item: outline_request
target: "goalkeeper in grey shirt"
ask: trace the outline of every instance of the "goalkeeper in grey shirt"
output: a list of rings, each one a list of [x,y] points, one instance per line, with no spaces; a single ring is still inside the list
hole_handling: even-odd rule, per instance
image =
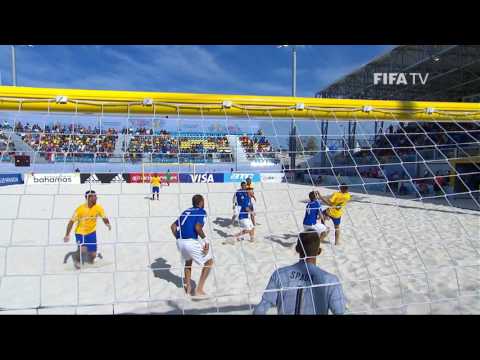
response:
[[[311,231],[300,233],[295,250],[300,254],[300,261],[293,265],[278,269],[272,275],[260,303],[254,308],[254,315],[264,315],[272,305],[277,308],[278,314],[282,315],[299,314],[328,314],[329,310],[334,314],[344,314],[346,301],[341,284],[336,276],[325,271],[316,266],[316,256],[321,253],[319,233]],[[315,285],[322,285],[313,287]]]

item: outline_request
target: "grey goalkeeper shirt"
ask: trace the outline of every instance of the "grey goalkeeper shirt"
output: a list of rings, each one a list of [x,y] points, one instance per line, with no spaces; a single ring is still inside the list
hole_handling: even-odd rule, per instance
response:
[[[277,308],[278,314],[286,315],[301,314],[308,314],[313,315],[328,314],[329,309],[334,314],[343,314],[345,310],[346,299],[343,293],[342,287],[337,277],[321,269],[315,265],[300,261],[293,265],[281,268],[274,272],[271,277],[260,303],[254,308],[254,315],[260,315],[264,314],[273,306]],[[311,286],[325,284],[326,285],[313,287]]]

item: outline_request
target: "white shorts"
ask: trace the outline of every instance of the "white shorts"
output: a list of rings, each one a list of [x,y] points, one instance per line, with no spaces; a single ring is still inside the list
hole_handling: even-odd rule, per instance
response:
[[[328,230],[328,229],[325,225],[321,223],[316,223],[318,224],[310,225],[304,225],[304,230],[307,231],[315,231],[319,233],[322,233]]]
[[[210,248],[206,255],[203,254],[203,247],[205,243],[205,240],[185,239],[177,239],[176,244],[182,258],[182,263],[187,261],[192,260],[199,265],[203,266],[208,260],[212,259],[212,253]]]
[[[240,213],[241,209],[241,207],[239,206],[235,206],[234,211],[234,215],[238,217]]]
[[[250,218],[245,218],[247,219],[240,219],[239,222],[240,228],[244,229],[245,230],[251,230],[255,227],[254,226]]]

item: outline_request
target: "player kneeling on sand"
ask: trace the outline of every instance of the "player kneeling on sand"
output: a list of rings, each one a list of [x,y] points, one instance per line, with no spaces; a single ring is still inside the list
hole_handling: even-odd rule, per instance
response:
[[[272,307],[276,307],[279,315],[294,315],[307,314],[326,315],[330,312],[334,314],[344,314],[346,306],[346,300],[338,277],[323,270],[316,266],[316,257],[321,254],[320,237],[317,232],[311,231],[300,233],[295,250],[299,253],[300,260],[296,264],[278,269],[272,275],[260,302],[254,309],[254,315],[263,315]]]
[[[348,201],[350,201],[351,197],[350,193],[348,191],[348,186],[344,183],[340,185],[340,191],[333,193],[329,199],[322,196],[318,193],[318,198],[323,201],[329,206],[330,206],[327,210],[323,212],[323,215],[331,219],[334,225],[335,231],[335,245],[340,245],[340,229],[341,217]]]
[[[304,218],[303,222],[304,230],[307,231],[314,231],[320,234],[320,240],[324,241],[330,230],[325,224],[320,201],[317,199],[319,194],[312,190],[309,194],[309,203],[307,204]],[[320,220],[320,222],[317,221]]]
[[[111,230],[111,226],[109,221],[102,206],[97,203],[97,197],[95,191],[90,190],[85,193],[86,203],[81,205],[76,209],[74,214],[67,226],[66,234],[64,238],[64,242],[68,242],[70,239],[70,232],[75,222],[78,222],[75,232],[76,242],[78,245],[77,253],[73,257],[75,268],[80,269],[80,264],[86,261],[92,265],[97,255],[97,248],[96,225],[97,217],[101,217],[105,225]]]
[[[183,211],[179,218],[171,225],[171,229],[172,233],[176,239],[177,248],[181,254],[182,260],[185,264],[184,273],[184,289],[188,295],[202,296],[206,296],[204,289],[205,282],[208,276],[213,263],[212,256],[209,244],[203,231],[203,228],[207,214],[204,208],[204,198],[200,195],[195,195],[192,199],[192,203],[193,207]],[[192,290],[191,285],[192,261],[194,261],[199,265],[203,266],[198,285],[195,291],[195,294],[191,294]]]

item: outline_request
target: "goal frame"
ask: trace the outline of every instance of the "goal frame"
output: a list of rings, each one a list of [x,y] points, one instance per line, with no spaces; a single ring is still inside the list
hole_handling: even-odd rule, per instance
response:
[[[13,111],[17,110],[45,112],[61,112],[97,114],[159,115],[164,114],[215,116],[273,116],[277,118],[301,118],[314,117],[328,119],[386,120],[397,121],[401,120],[420,121],[460,121],[464,122],[480,120],[480,103],[439,102],[349,99],[334,99],[295,97],[238,95],[226,94],[207,94],[93,90],[0,86],[0,111]]]

